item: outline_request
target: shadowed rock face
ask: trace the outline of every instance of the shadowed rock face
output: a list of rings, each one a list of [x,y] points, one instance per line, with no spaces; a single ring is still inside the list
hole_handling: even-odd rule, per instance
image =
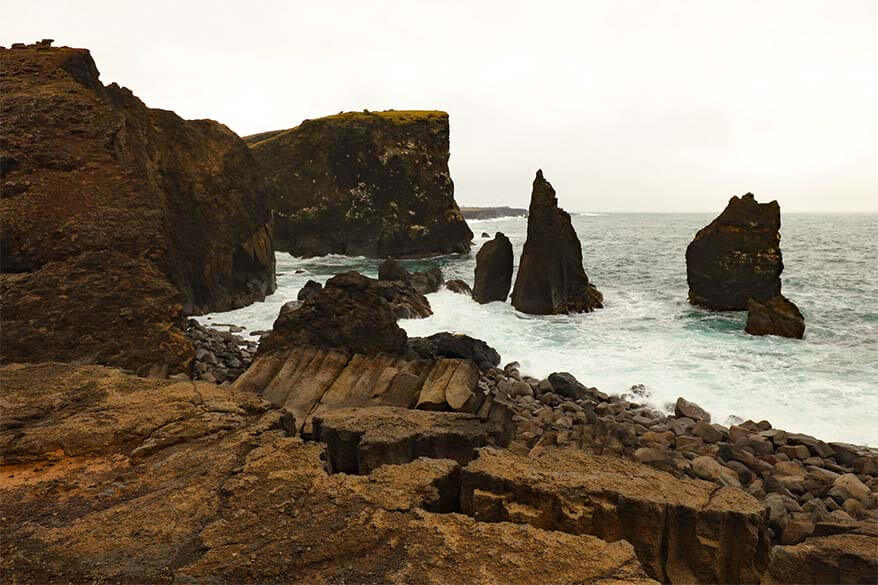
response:
[[[543,177],[542,171],[538,170],[534,183],[529,211],[527,237],[520,261],[512,297],[512,304],[520,311],[531,314],[558,314],[572,312],[589,312],[602,306],[602,295],[589,281],[582,264],[581,245],[571,222],[569,214],[559,207],[554,189]]]
[[[236,308],[262,298],[274,290],[274,257],[269,228],[270,216],[262,181],[248,146],[226,127],[210,120],[185,121],[169,111],[149,109],[126,88],[101,84],[95,64],[87,50],[30,46],[22,49],[3,49],[0,122],[3,126],[0,245],[3,291],[3,361],[88,359],[123,366],[145,373],[151,367],[178,369],[188,364],[192,351],[176,326],[182,315]]]
[[[469,251],[472,235],[454,200],[453,187],[447,164],[449,156],[449,126],[447,113],[428,111],[389,111],[373,113],[346,113],[303,122],[300,126],[281,132],[264,134],[267,138],[250,145],[265,175],[277,189],[272,206],[275,213],[274,232],[278,248],[300,256],[312,256],[333,253],[374,257],[412,257]]]
[[[796,305],[781,294],[762,304],[754,299],[749,299],[746,328],[746,332],[755,335],[775,335],[799,339],[803,337],[805,329],[804,318]]]
[[[482,304],[496,301],[505,302],[508,296],[512,281],[513,265],[513,250],[510,240],[501,232],[497,232],[494,238],[483,245],[476,256],[476,261],[473,291],[472,295],[473,299]]]
[[[784,267],[780,247],[780,210],[777,201],[763,204],[757,202],[751,192],[741,197],[732,197],[724,211],[712,222],[698,232],[686,251],[687,273],[690,303],[716,310],[746,310],[750,297],[762,303],[778,296],[781,290],[780,275]]]
[[[328,280],[323,289],[309,297],[295,310],[281,311],[270,334],[261,341],[259,353],[264,354],[301,345],[311,345],[343,349],[366,354],[381,352],[400,354],[407,352],[406,333],[395,322],[400,317],[424,317],[432,314],[428,301],[409,284],[402,281],[378,281],[352,271],[339,274]]]

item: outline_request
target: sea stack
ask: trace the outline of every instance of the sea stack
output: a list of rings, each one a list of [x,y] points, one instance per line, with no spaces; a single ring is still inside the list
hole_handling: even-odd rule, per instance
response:
[[[454,187],[449,171],[449,119],[447,113],[438,111],[390,111],[381,112],[350,112],[307,121],[293,129],[256,135],[247,139],[265,177],[275,190],[271,204],[274,215],[274,235],[277,248],[298,256],[318,256],[332,253],[372,257],[426,257],[440,254],[469,252],[473,236],[454,199]]]
[[[753,335],[774,335],[799,339],[803,337],[805,329],[804,319],[797,306],[781,294],[768,301],[762,303],[751,298],[748,304],[747,321],[745,331]]]
[[[497,232],[494,238],[483,245],[476,256],[476,262],[474,284],[472,299],[482,304],[496,301],[506,302],[512,284],[513,263],[513,249],[510,240],[501,232]]]
[[[542,171],[538,170],[535,177],[529,211],[527,237],[521,257],[512,297],[512,304],[520,311],[531,314],[558,314],[572,312],[588,312],[602,307],[602,295],[589,281],[583,267],[581,245],[571,222],[570,215],[558,206],[554,190],[549,182],[544,179]]]
[[[779,295],[781,291],[780,275],[784,267],[780,247],[780,209],[777,201],[761,204],[756,201],[752,192],[740,197],[732,197],[724,211],[707,226],[698,232],[686,251],[687,274],[690,303],[714,310],[731,311],[747,311],[749,299],[765,302]]]

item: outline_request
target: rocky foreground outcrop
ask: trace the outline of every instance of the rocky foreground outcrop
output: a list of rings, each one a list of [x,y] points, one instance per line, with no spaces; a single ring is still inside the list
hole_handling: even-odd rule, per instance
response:
[[[263,180],[245,143],[226,127],[210,120],[185,121],[170,111],[149,109],[126,88],[100,83],[98,70],[87,49],[53,48],[47,43],[1,50],[3,65],[0,81],[0,123],[3,129],[0,193],[0,262],[2,267],[3,327],[2,361],[81,360],[118,365],[143,373],[188,370],[195,350],[182,331],[185,314],[231,309],[258,300],[274,290],[274,257],[269,228],[270,217]]]
[[[0,581],[11,583],[296,583],[388,583],[395,584],[460,583],[652,584],[629,542],[544,530],[524,523],[482,522],[460,513],[461,464],[452,459],[419,458],[405,464],[383,464],[366,475],[327,472],[326,445],[287,436],[282,413],[255,395],[207,384],[135,378],[104,367],[44,364],[0,367],[0,386],[4,403],[0,464]]]
[[[512,304],[520,311],[531,314],[559,314],[573,312],[589,312],[602,307],[602,295],[590,282],[583,268],[581,245],[567,212],[559,208],[555,192],[550,183],[543,178],[542,170],[538,170],[534,181],[528,219],[527,239],[521,256],[512,296]]]
[[[497,232],[494,238],[482,245],[476,256],[476,261],[472,299],[482,304],[496,301],[505,302],[509,294],[512,280],[514,255],[511,241],[501,232]]]
[[[757,335],[774,335],[800,339],[804,337],[805,325],[804,317],[797,306],[781,294],[763,303],[751,298],[748,302],[747,320],[745,330],[748,334]]]
[[[759,204],[751,192],[741,197],[732,197],[724,211],[707,226],[699,231],[686,250],[687,275],[690,303],[714,310],[747,310],[750,298],[763,303],[779,295],[781,291],[780,275],[784,268],[780,246],[780,208],[776,201]]]
[[[390,111],[382,112],[345,113],[307,121],[290,130],[265,134],[266,139],[250,144],[264,174],[276,189],[272,204],[276,247],[299,256],[313,256],[333,253],[374,257],[415,257],[469,251],[472,235],[453,198],[453,183],[449,173],[449,122],[447,113],[435,111]]]

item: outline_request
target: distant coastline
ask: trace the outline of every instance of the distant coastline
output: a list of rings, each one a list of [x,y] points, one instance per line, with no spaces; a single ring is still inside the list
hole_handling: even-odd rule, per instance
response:
[[[468,220],[476,220],[493,219],[505,217],[527,217],[528,213],[527,209],[517,208],[512,208],[504,205],[500,207],[459,207],[464,218]]]

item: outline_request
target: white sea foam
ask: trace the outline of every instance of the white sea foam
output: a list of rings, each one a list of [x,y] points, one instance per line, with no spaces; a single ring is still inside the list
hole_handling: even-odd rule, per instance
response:
[[[569,371],[585,383],[611,393],[621,393],[640,382],[649,388],[651,404],[660,408],[681,395],[702,405],[722,424],[730,415],[771,421],[778,428],[812,434],[823,439],[878,445],[878,279],[872,262],[878,254],[878,216],[784,216],[784,293],[798,304],[808,321],[805,340],[750,336],[743,332],[745,313],[712,313],[687,304],[684,248],[694,233],[711,219],[709,215],[611,214],[573,219],[581,240],[586,271],[605,296],[605,308],[589,314],[538,317],[520,314],[508,303],[477,304],[467,297],[444,290],[428,296],[435,315],[424,320],[406,320],[399,323],[413,336],[451,330],[483,339],[499,351],[504,361],[520,361],[523,372],[542,377],[554,371]],[[380,259],[334,257],[301,259],[278,253],[278,292],[264,301],[239,310],[202,317],[202,322],[232,322],[252,330],[269,329],[284,301],[293,299],[308,278],[323,282],[337,272],[354,269],[375,277]],[[461,278],[472,283],[475,254],[402,262],[411,270],[439,264],[446,278]],[[489,220],[514,243],[516,263],[526,234],[526,218]]]

